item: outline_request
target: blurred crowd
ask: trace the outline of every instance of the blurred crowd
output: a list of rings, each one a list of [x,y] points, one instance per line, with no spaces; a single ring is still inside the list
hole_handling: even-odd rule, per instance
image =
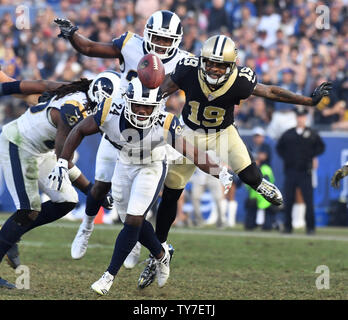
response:
[[[310,122],[320,130],[348,130],[348,0],[325,1],[311,0],[282,0],[278,1],[264,0],[126,0],[0,0],[0,63],[3,70],[9,75],[18,79],[46,79],[70,81],[83,77],[89,78],[106,69],[119,69],[118,60],[91,58],[79,55],[66,40],[57,38],[59,31],[53,21],[55,17],[67,18],[80,27],[78,32],[95,41],[109,42],[129,30],[142,36],[147,18],[156,10],[165,9],[176,12],[182,20],[184,28],[184,35],[181,48],[198,55],[203,42],[212,34],[224,34],[229,36],[235,41],[239,51],[238,64],[250,67],[256,71],[259,83],[274,84],[308,96],[319,83],[329,80],[333,82],[333,90],[329,97],[323,99],[319,105],[311,110]],[[293,105],[273,103],[262,98],[252,96],[236,109],[236,122],[240,128],[251,129],[256,126],[263,127],[271,137],[278,138],[283,131],[294,125]],[[15,108],[10,107],[10,100],[2,98],[0,102],[0,123],[6,123],[24,110],[24,106],[17,100]],[[170,98],[169,104],[183,104],[183,98],[180,94]],[[28,15],[29,21],[23,21]]]

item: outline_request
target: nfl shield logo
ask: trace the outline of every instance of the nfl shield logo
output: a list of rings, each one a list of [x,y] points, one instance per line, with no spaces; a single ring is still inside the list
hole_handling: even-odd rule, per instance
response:
[[[208,101],[212,101],[214,98],[215,97],[211,94],[209,94],[208,97]]]

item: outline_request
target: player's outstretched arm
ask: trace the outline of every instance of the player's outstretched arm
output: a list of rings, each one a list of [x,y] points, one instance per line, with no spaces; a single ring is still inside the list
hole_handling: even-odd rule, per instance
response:
[[[38,91],[34,91],[34,93],[29,90],[28,94],[13,94],[13,96],[20,99],[24,101],[30,105],[35,105],[38,103],[38,99],[40,96],[40,94],[34,94]],[[3,95],[3,90],[2,83],[14,82],[18,81],[15,79],[10,77],[5,73],[1,70],[1,65],[0,67],[0,96]],[[19,86],[19,89],[21,89],[21,86]],[[44,80],[38,80],[40,81],[38,82],[42,81]],[[49,84],[52,85],[52,84],[53,83]]]
[[[324,82],[314,90],[310,97],[299,95],[290,91],[277,86],[270,85],[266,85],[259,83],[256,85],[252,93],[253,95],[263,97],[271,100],[288,103],[296,104],[300,105],[313,106],[317,105],[324,96],[328,96],[333,85],[329,82]]]
[[[109,58],[121,58],[121,53],[119,49],[111,43],[96,42],[89,39],[77,32],[78,27],[73,25],[69,20],[57,18],[53,21],[59,26],[61,33],[57,36],[69,40],[72,45],[76,50],[84,55],[92,57]]]
[[[54,90],[63,85],[69,83],[65,82],[60,82],[45,80],[23,80],[21,81],[16,81],[6,82],[0,83],[0,96],[6,95],[21,94],[27,95],[28,94],[41,94],[46,91]]]

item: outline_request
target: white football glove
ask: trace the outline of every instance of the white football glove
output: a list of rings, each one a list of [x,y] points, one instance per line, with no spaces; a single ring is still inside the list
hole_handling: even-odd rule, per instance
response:
[[[232,186],[233,181],[233,177],[228,171],[227,167],[223,167],[219,174],[219,179],[223,185],[225,189],[224,194],[227,194],[230,189]]]
[[[64,159],[60,158],[59,158],[56,164],[56,165],[48,177],[48,188],[52,189],[53,190],[61,190],[63,183],[65,184],[66,183],[71,184],[71,182],[69,178],[68,167],[68,161]]]

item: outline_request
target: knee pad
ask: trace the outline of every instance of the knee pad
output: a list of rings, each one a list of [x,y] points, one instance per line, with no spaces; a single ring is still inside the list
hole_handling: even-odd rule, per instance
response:
[[[25,227],[31,224],[37,217],[39,213],[39,212],[31,210],[25,209],[21,209],[16,211],[13,217],[14,221],[20,226]]]

